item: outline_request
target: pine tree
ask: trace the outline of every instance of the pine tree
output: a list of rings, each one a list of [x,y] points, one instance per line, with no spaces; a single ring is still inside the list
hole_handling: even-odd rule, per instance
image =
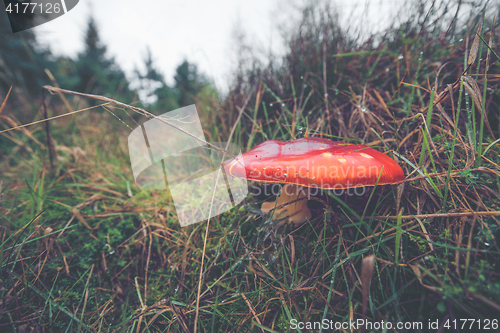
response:
[[[134,70],[139,82],[139,87],[141,94],[141,99],[143,103],[148,104],[148,109],[152,111],[158,111],[155,113],[164,113],[178,108],[177,96],[170,86],[168,86],[165,81],[164,76],[155,66],[150,49],[148,47],[146,57],[144,60],[144,64],[146,68],[144,75],[138,69]]]
[[[186,106],[195,103],[197,94],[200,92],[207,83],[207,82],[203,75],[199,74],[196,65],[189,63],[186,59],[176,68],[176,74],[174,78],[176,83],[175,86],[178,96],[178,102],[179,106]]]
[[[128,87],[128,82],[124,73],[115,61],[114,58],[107,55],[107,47],[101,42],[97,25],[94,19],[90,17],[88,22],[84,40],[84,51],[77,56],[76,67],[77,74],[80,80],[76,88],[78,91],[103,95],[108,94],[132,97],[132,94]]]
[[[31,29],[13,34],[7,19],[0,21],[0,95],[4,97],[11,85],[31,94],[41,95],[41,86],[50,82],[44,72],[45,68],[54,69],[49,60],[50,52],[47,48],[43,48],[37,43],[36,36]]]

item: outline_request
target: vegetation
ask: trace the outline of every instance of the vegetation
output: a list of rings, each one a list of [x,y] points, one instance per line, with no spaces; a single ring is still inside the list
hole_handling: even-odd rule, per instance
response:
[[[180,228],[169,192],[140,189],[133,180],[125,137],[143,118],[129,110],[106,104],[106,112],[87,111],[53,120],[50,127],[35,125],[1,133],[25,120],[38,120],[39,100],[20,84],[22,77],[31,77],[72,90],[108,96],[132,105],[142,105],[121,71],[105,53],[105,46],[90,41],[92,20],[87,31],[86,50],[76,60],[38,55],[55,77],[52,82],[39,73],[40,64],[18,77],[2,75],[0,118],[0,232],[0,330],[8,332],[110,331],[121,332],[331,332],[336,325],[363,318],[375,324],[366,331],[385,332],[378,322],[407,323],[396,331],[421,332],[467,327],[496,329],[500,310],[500,229],[500,134],[499,27],[494,18],[500,8],[481,3],[413,1],[407,10],[415,15],[362,44],[339,27],[331,7],[305,6],[301,21],[288,33],[286,56],[265,66],[257,61],[239,67],[229,94],[222,99],[191,63],[182,63],[177,70],[176,86],[169,87],[148,53],[145,60],[146,72],[136,71],[144,95],[158,99],[145,107],[154,112],[196,102],[208,141],[225,142],[234,130],[231,141],[246,150],[268,139],[290,140],[308,135],[364,144],[389,154],[402,165],[407,179],[398,185],[369,188],[363,196],[323,192],[311,205],[313,220],[297,228],[277,226],[258,210],[262,202],[271,198],[252,194],[239,206],[206,222]],[[71,95],[52,96],[47,93],[45,103],[52,115],[61,115],[99,103]],[[299,322],[319,323],[326,319],[330,328],[292,326]],[[84,72],[95,74],[95,82],[83,76]],[[9,96],[9,82],[16,83]],[[471,8],[481,8],[471,16]],[[9,41],[14,49],[19,41]]]

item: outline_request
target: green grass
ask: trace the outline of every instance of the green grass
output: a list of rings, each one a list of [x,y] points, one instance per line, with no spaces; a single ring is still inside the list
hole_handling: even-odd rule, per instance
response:
[[[475,66],[477,76],[463,76],[470,50],[465,48],[467,35],[472,41],[476,29],[473,24],[460,43],[456,30],[443,37],[440,26],[450,26],[450,21],[387,32],[375,50],[368,44],[358,45],[341,34],[325,16],[321,24],[306,15],[289,42],[290,51],[280,70],[264,67],[239,74],[240,89],[233,89],[224,100],[206,98],[198,107],[210,119],[205,130],[211,142],[223,142],[236,127],[232,142],[248,150],[267,139],[290,140],[309,135],[368,145],[397,159],[405,171],[406,181],[394,186],[376,186],[360,196],[325,192],[309,202],[314,218],[299,227],[275,226],[268,215],[260,214],[260,204],[269,197],[252,194],[238,207],[210,221],[200,292],[197,332],[291,332],[291,322],[343,322],[364,318],[373,322],[422,322],[426,332],[428,322],[472,318],[484,321],[497,318],[500,310],[500,250],[497,240],[500,236],[500,162],[498,106],[500,88],[496,76],[485,76],[498,72],[498,29],[486,15]],[[2,133],[0,169],[0,331],[23,332],[32,329],[42,332],[175,332],[194,331],[199,279],[207,222],[180,228],[169,192],[143,190],[134,184],[126,144],[129,128],[110,114],[90,111],[56,120],[51,126],[57,154],[54,171],[50,167],[45,132],[38,127]],[[55,97],[48,105],[54,115],[68,112]],[[136,127],[132,118],[118,109],[111,111],[132,128]],[[482,98],[480,111],[472,100],[478,96],[471,79],[475,81]],[[7,102],[1,117],[15,118]],[[73,107],[83,108],[86,103],[68,98]],[[12,127],[6,118],[0,118],[1,129]],[[363,260],[374,254],[373,266],[366,266]],[[443,93],[449,85],[455,86],[452,93]],[[247,99],[241,118],[236,118]],[[332,330],[315,328],[311,332]],[[438,77],[439,63],[444,65]]]

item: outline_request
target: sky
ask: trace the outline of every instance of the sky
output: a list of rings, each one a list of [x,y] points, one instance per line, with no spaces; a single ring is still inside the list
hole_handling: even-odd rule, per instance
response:
[[[151,50],[154,60],[169,82],[173,83],[175,68],[185,59],[196,63],[201,71],[214,79],[217,84],[222,85],[229,79],[228,66],[234,53],[231,46],[232,36],[237,26],[249,32],[249,38],[267,43],[266,47],[272,47],[274,38],[279,39],[273,32],[271,12],[275,2],[267,0],[227,0],[195,1],[191,0],[177,1],[153,0],[140,2],[132,0],[115,0],[97,1],[81,0],[75,8],[59,18],[34,29],[41,42],[50,44],[52,52],[57,55],[65,54],[74,58],[83,48],[83,39],[89,15],[92,14],[96,18],[102,42],[107,45],[109,55],[113,56],[123,69],[130,75],[136,66],[141,68],[148,46]]]
[[[265,53],[282,54],[284,49],[279,26],[296,23],[291,17],[297,18],[299,4],[308,0],[213,0],[209,1],[185,0],[151,0],[147,1],[121,0],[80,0],[77,6],[61,17],[37,27],[33,28],[41,43],[49,44],[54,54],[74,57],[83,50],[83,39],[89,16],[93,16],[97,23],[102,41],[108,48],[108,55],[112,56],[131,79],[135,68],[142,68],[149,47],[156,65],[164,75],[169,84],[173,84],[175,69],[184,59],[196,63],[200,71],[210,78],[221,92],[228,89],[232,71],[236,65],[236,48],[238,44],[237,31],[244,32],[247,41]],[[397,0],[363,0],[339,1],[331,0],[340,4],[341,18],[344,22],[351,22],[353,13],[366,14],[367,3],[370,16],[377,22],[379,13],[390,10],[392,3]]]

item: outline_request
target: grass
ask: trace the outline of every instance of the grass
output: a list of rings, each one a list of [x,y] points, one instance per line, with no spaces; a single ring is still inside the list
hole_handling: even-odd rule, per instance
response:
[[[85,112],[52,120],[49,133],[39,125],[1,133],[0,190],[0,331],[80,332],[249,332],[331,332],[331,328],[295,328],[292,323],[330,321],[341,324],[354,320],[404,322],[410,326],[397,331],[431,331],[457,324],[460,331],[464,319],[478,319],[472,325],[496,325],[500,308],[499,234],[500,198],[499,99],[497,25],[486,16],[481,29],[472,24],[462,39],[453,30],[444,38],[439,27],[451,23],[426,18],[417,30],[399,30],[382,36],[379,46],[351,43],[325,15],[319,22],[306,15],[289,42],[290,51],[279,70],[274,65],[241,71],[229,95],[223,100],[205,98],[197,109],[206,115],[205,135],[211,142],[225,142],[234,128],[231,142],[248,149],[268,139],[291,140],[307,135],[365,144],[393,156],[405,170],[406,180],[398,185],[373,187],[360,196],[324,193],[309,203],[314,218],[298,228],[274,227],[268,216],[260,214],[259,205],[269,197],[251,194],[242,205],[212,219],[207,230],[207,222],[181,228],[169,192],[142,190],[133,181],[125,138],[138,119],[128,111],[107,105],[110,112]],[[85,108],[85,101],[68,94],[66,104],[49,95],[49,111],[59,115]],[[19,124],[9,103],[12,96],[4,98],[0,119],[5,130]],[[47,132],[55,142],[53,169],[48,159]],[[479,53],[471,63],[470,53]],[[383,332],[379,327],[367,331]]]

